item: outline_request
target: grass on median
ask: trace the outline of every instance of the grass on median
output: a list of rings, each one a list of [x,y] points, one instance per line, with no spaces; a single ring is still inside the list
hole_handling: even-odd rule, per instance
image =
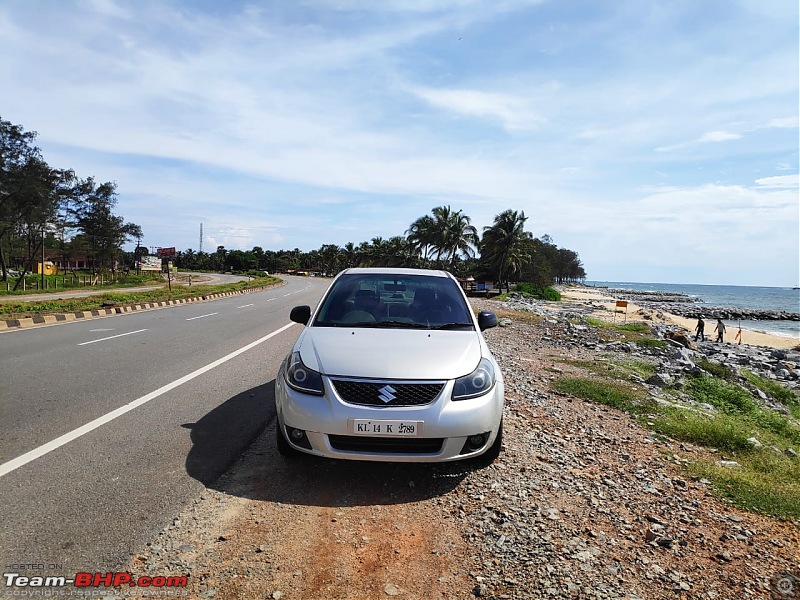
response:
[[[23,302],[0,302],[0,318],[20,318],[58,313],[66,313],[95,310],[112,305],[120,306],[204,296],[212,294],[230,292],[276,284],[282,280],[270,276],[263,278],[226,284],[213,285],[173,286],[171,293],[165,285],[162,289],[139,292],[114,291],[97,295],[80,298]]]

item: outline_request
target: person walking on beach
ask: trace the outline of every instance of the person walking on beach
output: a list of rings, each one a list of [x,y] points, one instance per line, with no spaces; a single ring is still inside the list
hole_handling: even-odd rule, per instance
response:
[[[723,336],[726,330],[725,326],[721,318],[718,318],[715,330],[717,333],[717,337],[716,342],[723,342]]]
[[[705,324],[702,315],[698,319],[698,321],[695,329],[696,333],[695,340],[697,342],[699,337],[702,341],[705,341],[704,332],[704,328]]]

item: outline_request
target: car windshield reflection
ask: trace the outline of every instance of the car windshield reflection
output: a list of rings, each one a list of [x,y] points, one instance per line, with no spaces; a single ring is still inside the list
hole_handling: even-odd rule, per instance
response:
[[[409,275],[402,278],[383,274],[353,274],[340,277],[325,297],[313,325],[320,327],[330,327],[468,330],[474,329],[470,311],[456,283],[448,278],[437,278]]]

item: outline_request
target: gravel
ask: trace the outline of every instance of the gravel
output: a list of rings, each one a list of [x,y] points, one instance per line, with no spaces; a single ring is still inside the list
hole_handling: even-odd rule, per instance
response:
[[[586,307],[546,303],[524,313],[500,312],[495,301],[475,300],[476,307],[499,310],[503,326],[484,333],[504,372],[507,396],[504,449],[494,464],[384,465],[317,460],[286,461],[274,452],[274,428],[268,429],[233,469],[185,510],[126,567],[138,574],[189,574],[189,596],[207,598],[522,598],[741,598],[800,597],[800,526],[730,507],[714,495],[708,481],[691,477],[685,468],[693,459],[726,459],[705,450],[658,437],[624,413],[553,392],[551,381],[576,369],[567,360],[597,360],[598,350],[631,354],[627,344],[607,345],[581,319]],[[772,595],[796,581],[794,596]],[[658,395],[660,383],[644,384]],[[653,363],[669,362],[664,356],[653,355]]]

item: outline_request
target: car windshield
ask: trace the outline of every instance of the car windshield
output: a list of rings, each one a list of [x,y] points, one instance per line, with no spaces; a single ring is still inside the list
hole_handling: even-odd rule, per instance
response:
[[[344,274],[336,281],[325,298],[314,322],[314,326],[345,327],[450,329],[474,329],[469,309],[457,284],[451,278],[419,275],[365,274]]]

